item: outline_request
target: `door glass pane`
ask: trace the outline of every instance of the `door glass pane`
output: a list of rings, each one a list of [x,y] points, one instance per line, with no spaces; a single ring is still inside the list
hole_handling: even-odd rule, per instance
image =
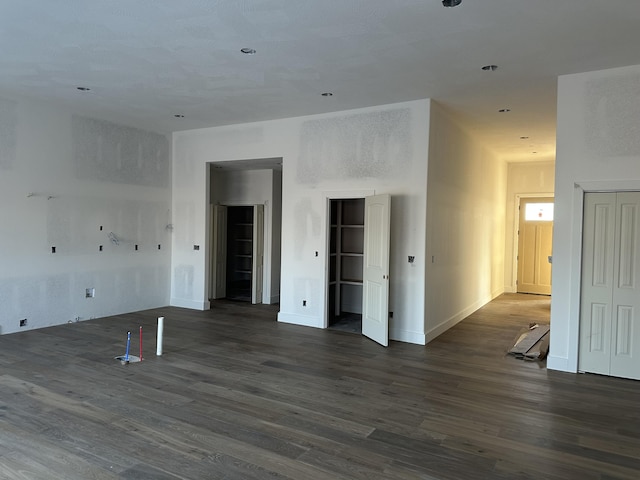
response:
[[[553,221],[554,203],[527,203],[525,206],[525,221]]]

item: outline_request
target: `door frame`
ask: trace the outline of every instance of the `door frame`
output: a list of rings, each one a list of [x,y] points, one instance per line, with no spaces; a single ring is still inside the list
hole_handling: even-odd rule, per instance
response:
[[[554,193],[545,192],[541,193],[519,193],[515,194],[514,207],[514,222],[512,234],[512,254],[511,265],[512,273],[511,275],[512,281],[510,286],[511,292],[517,292],[517,283],[518,265],[517,261],[518,257],[519,240],[518,236],[520,217],[520,205],[521,199],[530,198],[554,198]]]
[[[322,324],[325,329],[329,326],[328,308],[329,298],[329,280],[330,256],[329,252],[330,248],[331,224],[331,200],[364,198],[368,196],[376,195],[375,190],[366,189],[368,190],[327,191],[323,192],[325,207],[325,234],[322,254],[324,255],[323,296],[322,314],[323,322]]]

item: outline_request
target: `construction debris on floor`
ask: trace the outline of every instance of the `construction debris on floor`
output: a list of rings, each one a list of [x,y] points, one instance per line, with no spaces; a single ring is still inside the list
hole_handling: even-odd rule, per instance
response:
[[[549,333],[550,329],[549,325],[530,324],[529,328],[519,334],[508,353],[516,358],[533,361],[534,360],[544,360],[548,354],[549,346]]]

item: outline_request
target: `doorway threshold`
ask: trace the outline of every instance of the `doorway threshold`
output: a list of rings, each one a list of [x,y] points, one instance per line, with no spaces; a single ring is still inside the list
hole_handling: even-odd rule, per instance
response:
[[[360,334],[362,333],[362,314],[357,314],[347,313],[349,314],[344,314],[339,318],[334,321],[327,329],[351,333]]]

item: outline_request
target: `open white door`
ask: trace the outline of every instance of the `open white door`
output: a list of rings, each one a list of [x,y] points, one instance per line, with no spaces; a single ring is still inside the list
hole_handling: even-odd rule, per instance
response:
[[[264,205],[254,205],[253,226],[252,279],[252,304],[262,303],[263,289],[263,275],[264,253]]]
[[[363,297],[362,334],[384,346],[388,346],[388,312],[389,278],[390,221],[390,194],[365,197],[364,255],[363,260]]]
[[[215,205],[212,210],[212,254],[211,259],[212,265],[211,278],[210,299],[226,298],[226,270],[227,248],[227,206]]]

